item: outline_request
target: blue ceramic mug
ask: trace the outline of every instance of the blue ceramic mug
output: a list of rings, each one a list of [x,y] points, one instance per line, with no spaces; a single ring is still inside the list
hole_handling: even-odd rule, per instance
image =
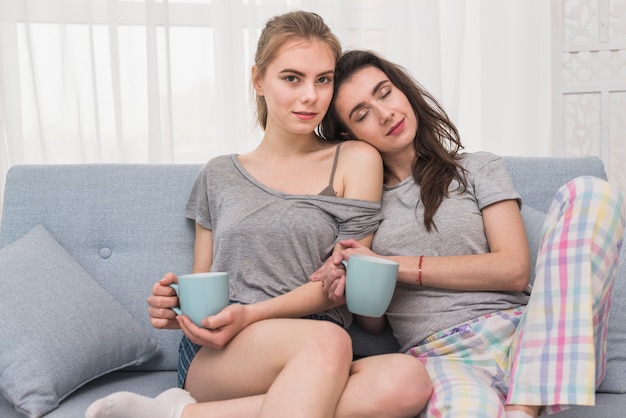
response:
[[[372,317],[380,317],[384,315],[391,301],[395,289],[399,267],[399,263],[379,257],[355,254],[350,256],[348,261],[342,261],[346,268],[346,288],[345,293],[348,310],[355,314]]]
[[[202,328],[201,322],[205,317],[216,314],[229,304],[229,277],[227,272],[207,272],[205,273],[199,273],[187,274],[178,276],[178,284],[174,283],[170,285],[175,291],[179,299],[179,307],[171,308],[179,315],[184,314],[190,318],[193,323]]]

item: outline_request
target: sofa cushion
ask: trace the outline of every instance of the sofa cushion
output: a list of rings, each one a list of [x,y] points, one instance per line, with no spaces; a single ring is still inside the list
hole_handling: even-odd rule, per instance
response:
[[[43,226],[38,225],[20,239],[0,250],[0,304],[4,311],[0,319],[0,391],[22,413],[31,417],[39,417],[56,408],[61,400],[86,383],[109,372],[145,362],[158,352],[158,347],[147,331],[133,319],[113,297],[99,286]]]
[[[542,237],[544,232],[543,226],[546,216],[546,214],[523,203],[521,210],[521,214],[524,224],[528,240],[530,255],[530,264],[531,268],[530,275],[530,280],[531,286],[534,282],[536,261]]]
[[[58,408],[45,415],[45,418],[84,418],[88,406],[98,399],[119,391],[129,391],[149,397],[154,397],[166,390],[177,386],[177,371],[139,371],[134,369],[119,371],[107,374],[86,384],[67,397]],[[0,418],[18,418],[9,403],[0,395]]]
[[[626,245],[622,245],[619,257],[619,265],[612,295],[612,299],[610,311],[607,338],[607,365],[605,378],[598,389],[599,392],[616,393],[626,393],[626,293]]]
[[[145,370],[178,370],[178,347],[183,333],[179,330],[162,330],[151,327],[146,301],[155,282],[170,270],[180,275],[192,271],[195,230],[194,222],[185,218],[185,203],[201,164],[104,164],[14,165],[8,172],[0,230],[0,248],[16,241],[38,224],[42,224],[99,285],[115,298],[152,336],[161,349],[160,353],[138,368]]]

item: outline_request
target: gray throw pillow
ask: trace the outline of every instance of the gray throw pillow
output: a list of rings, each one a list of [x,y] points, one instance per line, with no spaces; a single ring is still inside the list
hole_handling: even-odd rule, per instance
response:
[[[112,371],[145,362],[157,353],[158,347],[150,335],[110,294],[100,287],[43,226],[39,225],[18,240],[0,250],[0,305],[3,311],[0,317],[0,391],[21,413],[30,417],[39,417],[56,408],[63,399],[87,382]]]

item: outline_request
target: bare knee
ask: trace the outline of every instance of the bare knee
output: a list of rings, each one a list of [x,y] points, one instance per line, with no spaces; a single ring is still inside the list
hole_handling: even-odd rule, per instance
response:
[[[279,373],[286,368],[306,366],[312,368],[318,376],[329,375],[344,376],[347,380],[352,361],[352,344],[350,336],[343,328],[329,321],[301,319],[297,320],[288,319],[284,320],[275,320],[273,324],[280,324],[284,333],[270,345],[281,348],[281,355],[277,359],[276,365]],[[267,338],[267,335],[262,335],[262,338]]]
[[[333,365],[342,369],[349,370],[352,360],[352,343],[349,334],[342,328],[329,322],[321,321],[312,328],[311,333],[307,335],[307,341],[304,342],[301,354],[306,357],[311,361],[319,360],[323,364]]]
[[[393,356],[389,373],[386,384],[388,389],[387,394],[387,401],[393,408],[389,410],[395,411],[394,416],[403,417],[411,417],[415,416],[424,409],[433,391],[433,385],[423,364],[417,359],[411,356],[403,354],[399,354]]]
[[[367,412],[367,416],[406,417],[415,417],[426,405],[433,391],[433,386],[424,365],[414,357],[404,354],[392,354],[381,356],[373,356],[380,359],[370,358],[379,361],[375,375],[367,377],[375,387],[371,393],[376,397],[369,402],[370,408]]]

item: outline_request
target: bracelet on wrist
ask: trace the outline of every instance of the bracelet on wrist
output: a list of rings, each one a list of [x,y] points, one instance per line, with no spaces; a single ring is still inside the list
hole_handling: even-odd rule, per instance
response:
[[[417,282],[419,286],[423,286],[422,281],[422,269],[423,255],[421,255],[419,259],[418,272]]]

